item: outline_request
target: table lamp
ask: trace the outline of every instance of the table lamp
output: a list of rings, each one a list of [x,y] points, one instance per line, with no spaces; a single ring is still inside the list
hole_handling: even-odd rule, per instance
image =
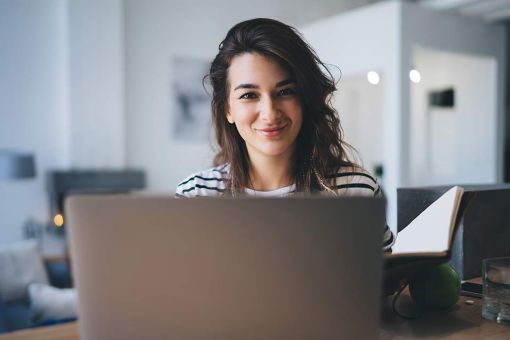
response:
[[[33,154],[13,151],[7,150],[0,150],[0,180],[19,179],[26,179],[35,177],[36,173],[35,164],[35,160]]]

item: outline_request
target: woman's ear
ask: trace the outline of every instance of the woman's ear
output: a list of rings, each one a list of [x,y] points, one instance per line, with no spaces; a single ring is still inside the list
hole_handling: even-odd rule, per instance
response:
[[[234,124],[234,120],[232,115],[231,115],[230,111],[227,111],[226,113],[226,117],[228,121],[230,124]]]

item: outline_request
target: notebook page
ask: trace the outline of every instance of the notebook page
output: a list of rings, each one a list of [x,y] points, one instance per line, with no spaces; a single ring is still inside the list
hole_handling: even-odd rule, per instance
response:
[[[393,254],[402,253],[442,253],[448,250],[456,216],[463,190],[461,187],[456,186],[449,190],[433,203],[418,216],[404,229],[398,234],[395,245],[392,247]]]

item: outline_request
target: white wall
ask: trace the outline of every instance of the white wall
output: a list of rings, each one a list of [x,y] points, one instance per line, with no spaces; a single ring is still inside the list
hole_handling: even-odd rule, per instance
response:
[[[22,238],[22,225],[30,218],[46,222],[48,211],[45,186],[45,171],[50,168],[68,166],[69,153],[67,141],[69,126],[65,96],[66,78],[66,70],[63,66],[66,55],[65,26],[66,14],[65,2],[56,0],[40,1],[20,0],[16,1],[0,1],[0,148],[16,149],[34,152],[37,164],[37,178],[19,181],[0,181],[0,246]]]
[[[503,177],[503,157],[505,102],[506,88],[505,84],[506,68],[506,34],[505,27],[500,24],[489,24],[479,19],[425,9],[411,4],[402,3],[402,66],[409,70],[411,66],[414,47],[419,46],[434,50],[472,56],[485,57],[493,59],[495,64],[494,71],[497,76],[495,87],[495,106],[491,112],[486,112],[486,116],[491,117],[489,131],[479,131],[487,142],[483,145],[491,145],[490,149],[486,149],[489,170],[490,175],[478,179],[491,182],[502,181]],[[406,113],[411,111],[410,86],[402,87],[402,106]],[[408,158],[402,172],[402,185],[412,185],[410,163]],[[405,143],[404,155],[410,156],[409,143]],[[403,139],[409,141],[409,130],[403,130]],[[405,114],[407,127],[410,123],[409,119],[410,114]],[[466,136],[466,145],[469,137]]]
[[[356,149],[363,167],[374,174],[375,167],[382,164],[384,160],[384,146],[383,133],[381,127],[383,123],[383,105],[384,83],[380,82],[379,84],[375,85],[369,83],[365,74],[354,76],[343,77],[338,85],[338,90],[334,98],[333,103],[339,114],[344,134],[342,138]]]
[[[123,15],[122,0],[99,1],[79,0],[0,0],[0,148],[17,149],[35,153],[38,173],[35,179],[20,181],[0,181],[0,246],[22,239],[22,225],[31,218],[41,223],[49,223],[48,198],[46,191],[46,172],[53,169],[112,167],[123,167],[125,158],[123,92]]]
[[[414,49],[413,64],[422,74],[422,82],[411,85],[411,153],[411,163],[410,180],[413,185],[436,185],[456,183],[485,183],[495,181],[496,156],[493,151],[497,149],[494,130],[497,120],[496,84],[497,78],[494,59],[477,57],[434,51],[418,47]],[[428,103],[428,93],[433,90],[439,90],[452,87],[455,91],[455,106],[451,108],[429,108]]]
[[[124,90],[124,35],[123,0],[69,0],[68,32],[70,121],[72,132],[70,136],[70,163],[73,168],[122,168],[125,163],[125,143]]]
[[[295,25],[331,14],[345,6],[346,2],[326,0],[312,2],[303,0],[282,0],[278,1],[262,0],[255,3],[249,2],[223,0],[213,1],[153,1],[127,0],[125,5],[126,49],[126,102],[127,124],[127,165],[147,168],[149,188],[154,191],[174,191],[176,185],[189,174],[211,166],[213,154],[209,142],[181,142],[174,140],[172,135],[173,125],[174,105],[171,86],[173,76],[170,63],[172,57],[187,57],[212,61],[219,44],[231,26],[240,21],[256,17],[271,17]],[[358,5],[370,1],[358,1]]]

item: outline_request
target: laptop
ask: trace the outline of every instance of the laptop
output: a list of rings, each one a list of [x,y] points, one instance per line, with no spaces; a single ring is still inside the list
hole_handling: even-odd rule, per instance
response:
[[[82,339],[373,339],[379,336],[382,260],[381,237],[385,222],[385,202],[379,199],[358,197],[340,198],[323,197],[273,198],[213,198],[179,199],[164,197],[117,195],[106,196],[72,196],[65,203],[73,272],[79,300],[79,326]]]

